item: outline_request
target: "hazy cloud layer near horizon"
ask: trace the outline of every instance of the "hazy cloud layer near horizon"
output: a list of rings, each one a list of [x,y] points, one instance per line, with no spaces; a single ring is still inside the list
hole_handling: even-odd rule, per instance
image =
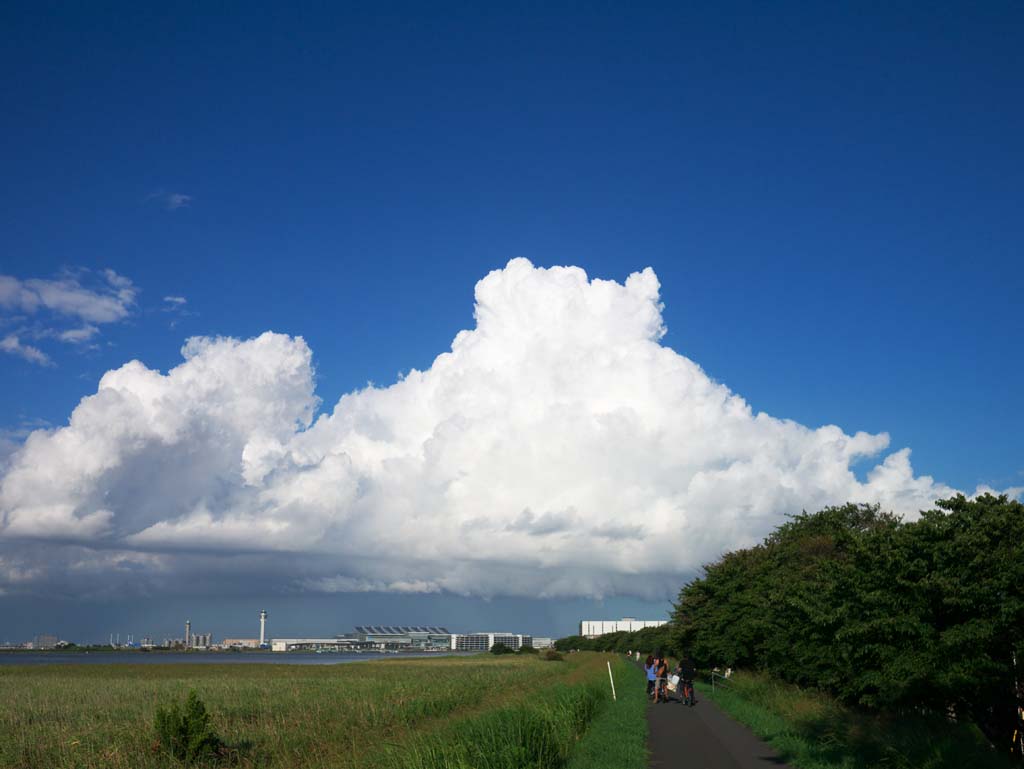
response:
[[[192,338],[185,343],[182,363],[164,375],[135,360],[103,375],[96,393],[81,400],[65,428],[35,431],[9,459],[0,486],[0,591],[19,592],[49,587],[70,595],[119,590],[156,591],[168,580],[273,578],[293,589],[332,592],[387,591],[528,596],[672,595],[684,579],[723,551],[757,542],[788,514],[848,500],[870,502],[909,515],[956,491],[926,476],[915,476],[907,448],[886,454],[890,437],[825,426],[815,429],[760,413],[681,354],[664,346],[658,278],[648,268],[623,282],[592,280],[579,268],[538,269],[523,258],[483,278],[476,286],[475,329],[462,331],[426,372],[414,370],[389,387],[371,387],[342,396],[330,413],[317,414],[312,352],[302,338],[268,332],[254,339]],[[862,483],[850,467],[863,457],[878,457]]]

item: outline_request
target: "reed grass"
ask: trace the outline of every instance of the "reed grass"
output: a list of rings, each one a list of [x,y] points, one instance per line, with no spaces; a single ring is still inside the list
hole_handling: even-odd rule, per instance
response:
[[[342,769],[394,765],[399,756],[432,755],[435,763],[421,766],[458,766],[459,756],[472,755],[464,745],[496,739],[506,752],[521,749],[543,761],[561,760],[602,702],[591,686],[604,674],[604,655],[579,653],[561,662],[545,662],[532,655],[516,656],[396,660],[329,666],[248,665],[95,665],[5,666],[0,669],[0,767],[18,769],[165,769],[181,766],[158,747],[152,727],[156,709],[195,690],[211,714],[214,727],[230,750],[222,765],[268,769],[302,767]]]

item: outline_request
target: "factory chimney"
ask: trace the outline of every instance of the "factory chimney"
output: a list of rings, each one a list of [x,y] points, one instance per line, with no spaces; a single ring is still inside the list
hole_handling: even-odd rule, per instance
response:
[[[268,616],[266,610],[261,610],[260,615],[260,637],[259,644],[261,648],[266,645],[265,634],[265,628],[267,617]]]
[[[191,648],[192,645],[191,640],[191,624],[187,618],[185,626],[185,648]]]

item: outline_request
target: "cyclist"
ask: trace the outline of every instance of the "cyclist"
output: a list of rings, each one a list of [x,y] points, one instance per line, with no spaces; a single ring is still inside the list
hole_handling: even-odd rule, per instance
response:
[[[659,651],[656,656],[655,663],[655,694],[654,699],[655,703],[661,701],[668,702],[667,686],[668,668],[664,655]]]
[[[680,660],[676,668],[675,672],[679,677],[679,681],[677,692],[682,703],[691,706],[695,704],[693,681],[695,677],[695,669],[692,660],[688,657],[684,655]]]

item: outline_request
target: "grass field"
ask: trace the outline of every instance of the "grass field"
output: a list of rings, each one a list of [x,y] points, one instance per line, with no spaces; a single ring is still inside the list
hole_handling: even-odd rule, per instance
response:
[[[718,686],[713,695],[710,686],[698,683],[697,688],[704,697],[714,700],[721,708],[771,744],[789,764],[800,769],[989,769],[1008,769],[1012,764],[988,746],[976,729],[951,723],[943,719],[918,716],[882,717],[857,712],[820,693],[806,690],[760,675],[736,673],[725,686]]]
[[[195,690],[210,711],[215,728],[231,751],[222,764],[245,767],[378,767],[503,769],[565,766],[592,719],[606,711],[609,700],[606,655],[582,652],[557,663],[517,656],[397,660],[330,666],[229,665],[66,665],[0,667],[0,767],[74,769],[106,767],[145,769],[181,766],[158,747],[152,726],[156,709]]]
[[[613,662],[618,700],[609,704],[598,713],[569,759],[567,769],[647,769],[647,755],[646,678],[643,670],[619,657]]]

